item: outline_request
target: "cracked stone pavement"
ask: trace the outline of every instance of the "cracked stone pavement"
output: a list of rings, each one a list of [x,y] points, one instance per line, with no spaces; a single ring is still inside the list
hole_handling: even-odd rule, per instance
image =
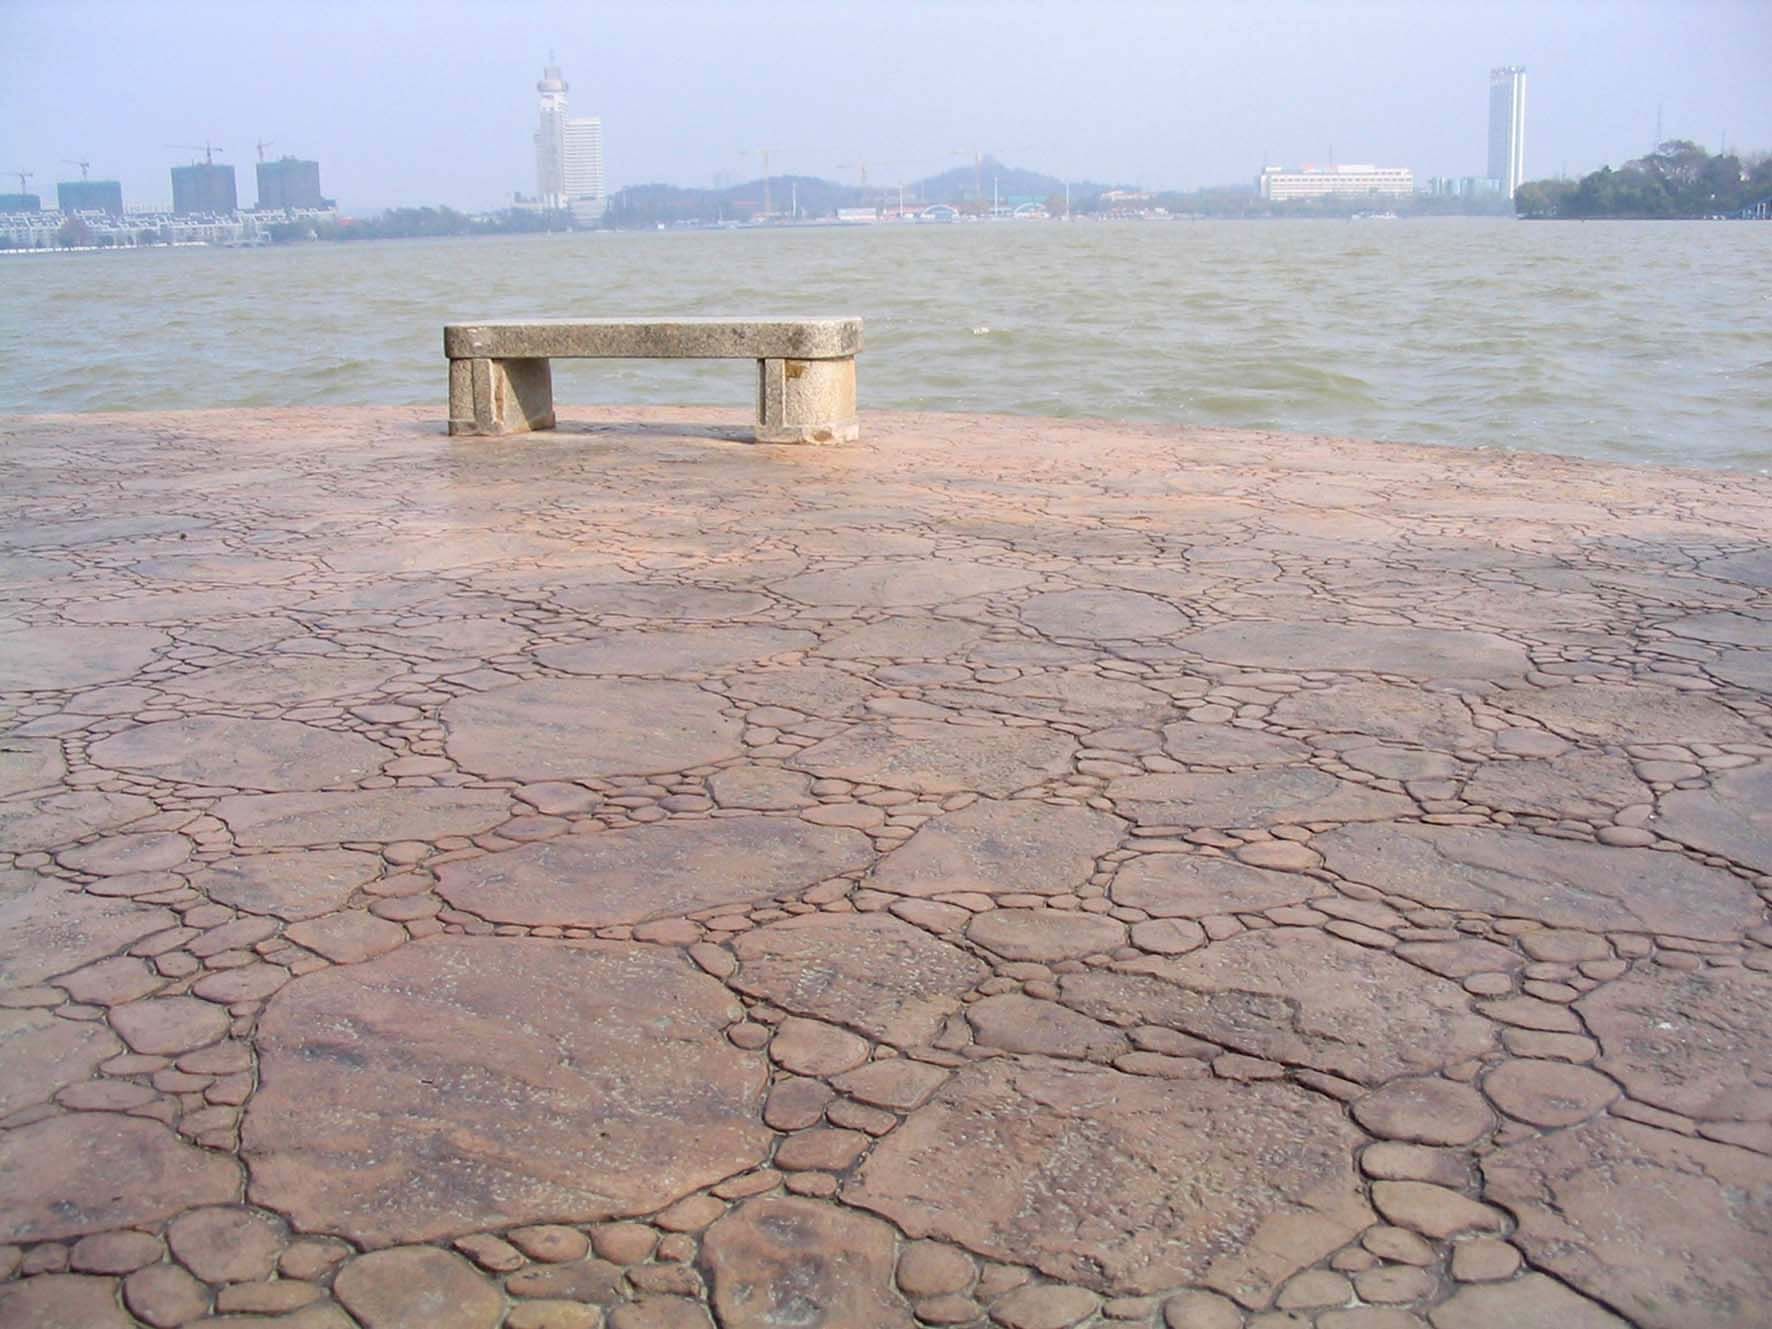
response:
[[[279,1325],[294,1329],[762,1329],[766,1326],[1162,1326],[1166,1329],[1685,1329],[1764,1325],[1772,1293],[1772,487],[1766,479],[1323,439],[1022,419],[875,414],[853,448],[756,448],[706,411],[603,410],[556,434],[449,441],[428,410],[387,409],[24,418],[0,420],[0,1329]]]

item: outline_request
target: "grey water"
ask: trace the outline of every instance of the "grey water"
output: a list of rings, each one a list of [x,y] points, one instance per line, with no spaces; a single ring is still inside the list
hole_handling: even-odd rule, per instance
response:
[[[459,318],[785,313],[860,314],[867,322],[859,378],[863,408],[998,412],[1222,426],[1582,455],[1615,460],[1772,471],[1772,226],[1752,223],[1521,223],[1497,218],[1334,222],[1002,223],[606,233],[0,256],[0,413],[416,403],[445,408],[441,324]],[[555,392],[568,419],[571,403],[749,403],[755,371],[745,362],[559,362]]]

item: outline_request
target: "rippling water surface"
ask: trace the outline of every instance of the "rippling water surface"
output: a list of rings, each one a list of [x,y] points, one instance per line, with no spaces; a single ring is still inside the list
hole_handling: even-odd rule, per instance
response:
[[[866,407],[977,410],[1253,427],[1772,470],[1772,225],[1705,223],[1525,224],[1484,219],[1371,223],[1006,224],[545,236],[0,257],[0,412],[428,402],[444,410],[440,325],[451,318],[775,312],[858,313],[867,321],[860,390]],[[556,391],[561,402],[748,403],[755,379],[745,362],[557,362]]]

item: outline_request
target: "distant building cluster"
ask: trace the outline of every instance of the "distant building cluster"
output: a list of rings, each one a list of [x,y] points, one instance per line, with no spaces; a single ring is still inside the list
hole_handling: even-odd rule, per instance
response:
[[[234,166],[213,161],[214,148],[203,148],[206,160],[171,168],[172,208],[126,209],[119,181],[84,179],[57,182],[57,208],[46,210],[36,194],[0,194],[0,248],[41,249],[70,246],[131,247],[154,244],[204,244],[249,245],[268,243],[270,224],[293,222],[323,223],[337,220],[336,203],[322,195],[318,162],[289,156],[257,163],[257,201],[253,209],[239,207]]]
[[[321,193],[318,162],[289,156],[257,163],[258,198],[253,210],[239,207],[234,166],[213,161],[214,148],[204,148],[206,160],[171,168],[172,217],[230,218],[248,211],[299,213],[332,211],[337,205]],[[59,181],[56,186],[56,209],[45,211],[40,195],[23,192],[0,195],[0,214],[10,219],[38,215],[44,224],[60,225],[67,217],[120,219],[127,214],[120,182],[84,178],[85,162],[77,162],[83,169],[82,179]],[[19,229],[19,223],[9,222],[3,229],[9,232]]]
[[[1418,186],[1409,168],[1361,165],[1291,168],[1264,166],[1256,186],[1262,199],[1279,202],[1335,197],[1350,198],[1377,196],[1404,197],[1417,192],[1434,197],[1456,197],[1474,201],[1500,194],[1511,200],[1524,178],[1524,132],[1526,73],[1524,66],[1504,66],[1490,70],[1488,173],[1483,177],[1429,177]]]
[[[257,162],[257,212],[335,209],[335,202],[322,196],[318,162],[286,155],[274,160]],[[172,168],[173,214],[182,216],[200,214],[228,215],[239,211],[234,166],[208,161]]]
[[[539,96],[539,122],[534,138],[537,170],[536,205],[551,210],[570,210],[575,221],[589,225],[602,217],[608,205],[604,172],[602,125],[599,117],[568,117],[568,87],[557,64],[545,66],[542,79],[536,85]]]
[[[161,210],[120,213],[49,210],[5,211],[5,199],[0,197],[0,249],[19,250],[66,248],[134,248],[155,245],[202,245],[253,246],[270,243],[269,227],[276,223],[309,221],[316,224],[336,217],[332,211],[216,214],[197,213],[181,215]]]
[[[258,200],[253,210],[239,207],[234,167],[209,160],[171,168],[172,209],[126,209],[119,182],[107,180],[62,181],[57,184],[57,209],[44,210],[36,195],[0,195],[0,246],[12,249],[40,249],[73,246],[125,248],[156,244],[256,245],[269,242],[269,225],[290,222],[324,223],[336,219],[336,203],[320,194],[319,163],[288,156],[258,163]]]

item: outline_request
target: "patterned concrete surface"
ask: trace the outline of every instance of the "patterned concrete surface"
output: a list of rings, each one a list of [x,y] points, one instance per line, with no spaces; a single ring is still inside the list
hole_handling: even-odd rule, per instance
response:
[[[754,448],[697,412],[617,412],[552,436],[450,442],[427,410],[58,418],[0,424],[0,1326],[513,1329],[968,1325],[1355,1329],[1763,1325],[1772,1294],[1772,485],[1768,481],[1308,439],[1001,419],[874,417],[854,449]]]

